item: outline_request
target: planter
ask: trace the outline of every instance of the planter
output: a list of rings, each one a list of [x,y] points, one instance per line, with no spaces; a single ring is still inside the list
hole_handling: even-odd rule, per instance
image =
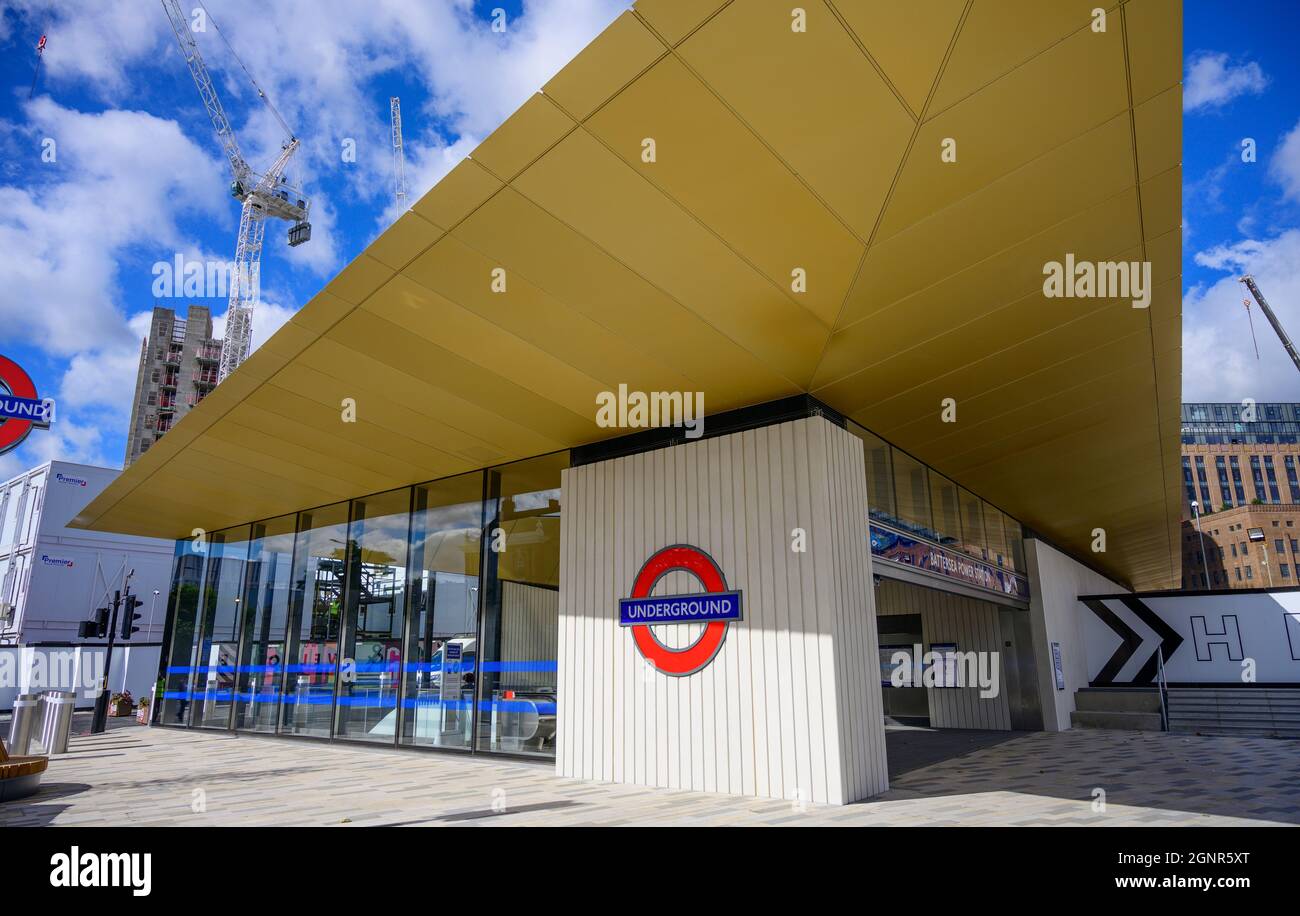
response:
[[[132,704],[128,701],[120,701],[116,703],[110,703],[108,713],[109,717],[127,717],[131,716],[134,710]]]
[[[136,712],[136,716],[137,720],[140,724],[147,725],[149,724],[149,716],[150,708],[146,705],[141,705]]]

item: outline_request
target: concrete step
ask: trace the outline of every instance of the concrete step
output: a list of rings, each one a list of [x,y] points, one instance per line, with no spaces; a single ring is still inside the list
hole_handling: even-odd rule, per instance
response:
[[[1225,704],[1203,703],[1171,702],[1168,709],[1186,712],[1219,712],[1247,714],[1252,713],[1258,713],[1290,718],[1300,717],[1300,709],[1263,704]]]
[[[1158,690],[1137,688],[1117,689],[1080,688],[1075,695],[1076,709],[1083,711],[1160,713],[1160,698]]]
[[[1288,703],[1300,703],[1300,689],[1283,689],[1246,687],[1240,688],[1192,688],[1172,687],[1167,689],[1170,697],[1205,699],[1233,700],[1245,698],[1256,699],[1266,699],[1271,702]]]
[[[1221,716],[1201,714],[1193,715],[1175,714],[1171,713],[1169,719],[1171,726],[1177,724],[1219,724],[1246,727],[1300,729],[1300,720],[1294,719],[1279,719],[1267,716]]]
[[[1125,711],[1076,710],[1071,713],[1071,722],[1074,727],[1087,728],[1098,728],[1128,730],[1161,731],[1161,717],[1158,711],[1153,713],[1147,712]]]
[[[1169,692],[1169,711],[1170,729],[1181,733],[1224,734],[1281,737],[1300,737],[1300,689],[1245,688],[1171,688]]]
[[[1279,726],[1273,727],[1206,722],[1202,723],[1171,722],[1170,731],[1181,734],[1228,735],[1248,737],[1300,738],[1300,727]]]

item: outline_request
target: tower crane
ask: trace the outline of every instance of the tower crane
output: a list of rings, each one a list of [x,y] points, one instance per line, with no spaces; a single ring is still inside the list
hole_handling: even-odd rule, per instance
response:
[[[400,97],[390,97],[390,111],[391,115],[395,192],[395,201],[399,218],[405,209],[407,195],[404,176],[404,157],[400,105]]]
[[[1298,370],[1300,370],[1300,356],[1271,308],[1256,284],[1252,276],[1246,275],[1239,279],[1248,289],[1258,304],[1279,338],[1283,346]]]
[[[251,349],[252,318],[260,287],[260,265],[266,219],[282,219],[291,223],[288,233],[288,244],[293,248],[311,239],[311,226],[308,220],[310,204],[299,189],[288,184],[284,172],[301,144],[240,61],[240,66],[288,136],[271,166],[263,174],[255,172],[241,153],[235,134],[218,96],[194,37],[194,33],[177,0],[161,0],[183,56],[230,166],[232,177],[230,192],[242,204],[233,275],[230,279],[226,330],[220,356],[218,382],[222,381],[246,359]]]

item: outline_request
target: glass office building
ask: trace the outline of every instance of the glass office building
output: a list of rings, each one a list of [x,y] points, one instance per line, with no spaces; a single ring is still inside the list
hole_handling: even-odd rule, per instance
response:
[[[1181,440],[1184,445],[1286,444],[1300,443],[1300,403],[1259,403],[1255,404],[1190,402],[1182,404],[1181,417]]]
[[[570,452],[559,453],[321,506],[177,542],[170,637],[160,724],[442,749],[552,757],[555,752],[562,470],[570,465]],[[851,422],[841,421],[864,445],[872,552],[876,559],[919,566],[915,553],[893,551],[901,537],[932,556],[935,548],[959,553],[1017,583],[1026,581],[1021,524],[964,488]],[[725,419],[709,427],[723,434],[735,430]]]

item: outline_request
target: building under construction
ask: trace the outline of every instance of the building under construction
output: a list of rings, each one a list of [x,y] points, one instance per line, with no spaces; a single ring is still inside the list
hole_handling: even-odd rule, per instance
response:
[[[128,467],[196,404],[206,396],[217,383],[222,340],[214,338],[210,311],[206,306],[190,305],[186,318],[178,318],[173,309],[154,307],[149,337],[143,340],[123,467]]]

